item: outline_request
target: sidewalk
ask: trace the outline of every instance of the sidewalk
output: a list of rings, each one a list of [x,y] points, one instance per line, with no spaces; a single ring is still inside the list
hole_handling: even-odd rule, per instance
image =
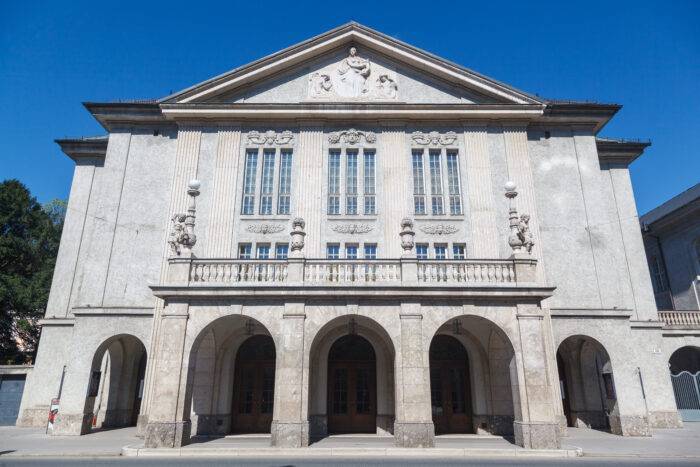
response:
[[[39,429],[0,427],[0,457],[35,456],[150,456],[187,457],[210,456],[260,456],[273,455],[322,457],[327,456],[393,456],[494,457],[572,457],[578,455],[606,457],[671,457],[700,458],[700,423],[686,423],[684,429],[668,430],[654,430],[652,438],[626,438],[594,430],[569,428],[569,437],[562,439],[562,450],[526,450],[514,445],[511,440],[502,437],[467,435],[437,436],[436,447],[431,449],[410,449],[396,448],[392,437],[360,435],[332,436],[314,442],[308,448],[292,449],[270,448],[270,435],[232,436],[217,438],[195,438],[191,444],[180,449],[142,449],[143,441],[135,436],[135,428],[107,430],[80,437],[64,436],[49,436]]]

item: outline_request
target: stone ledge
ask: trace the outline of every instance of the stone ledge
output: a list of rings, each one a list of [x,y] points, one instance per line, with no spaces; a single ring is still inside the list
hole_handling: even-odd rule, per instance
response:
[[[563,458],[582,457],[584,452],[580,449],[531,449],[511,448],[507,449],[461,448],[318,448],[176,448],[169,449],[147,448],[136,446],[125,446],[120,453],[125,457],[262,457],[266,456],[303,457],[453,457],[475,458],[480,457],[534,457]]]

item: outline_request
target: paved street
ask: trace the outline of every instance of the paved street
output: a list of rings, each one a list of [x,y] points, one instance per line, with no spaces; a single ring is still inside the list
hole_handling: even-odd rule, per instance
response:
[[[0,426],[0,465],[72,465],[77,463],[88,465],[112,465],[127,461],[145,465],[205,465],[224,465],[279,466],[326,465],[424,465],[439,462],[444,465],[519,465],[530,462],[525,451],[503,438],[470,435],[437,437],[435,456],[429,461],[424,457],[428,450],[411,450],[411,457],[403,458],[401,453],[393,452],[393,437],[333,436],[318,441],[304,452],[286,456],[263,455],[269,448],[269,436],[232,436],[211,439],[204,438],[182,449],[182,456],[156,460],[144,457],[118,458],[124,446],[141,446],[143,441],[135,436],[135,428],[102,431],[81,437],[48,437],[42,430]],[[652,438],[637,438],[621,437],[595,430],[569,429],[569,437],[562,440],[562,449],[571,451],[581,447],[584,458],[537,458],[537,465],[583,464],[620,456],[609,465],[634,463],[642,465],[658,465],[661,457],[664,464],[700,464],[700,423],[686,423],[685,428],[676,430],[655,430]],[[467,457],[440,457],[442,451],[463,449]],[[495,457],[481,458],[477,450],[486,450]],[[382,457],[372,457],[368,455],[383,450],[386,454]],[[351,456],[362,455],[363,449],[368,456],[359,460]],[[333,456],[326,456],[323,451],[333,451]],[[225,462],[221,453],[227,454]],[[33,456],[25,459],[17,456]],[[72,456],[84,456],[77,460]]]
[[[64,466],[83,465],[108,467],[126,465],[161,466],[224,466],[257,467],[346,467],[355,466],[370,467],[374,466],[391,467],[426,466],[443,466],[447,467],[471,465],[476,466],[520,466],[524,465],[545,466],[571,465],[576,466],[616,466],[620,465],[653,466],[661,465],[660,459],[644,459],[622,458],[611,459],[593,458],[549,459],[535,458],[531,459],[475,458],[457,460],[437,457],[428,459],[402,458],[361,458],[335,458],[331,459],[270,457],[262,458],[203,458],[193,459],[123,458],[107,458],[0,458],[0,466]],[[672,459],[663,461],[663,466],[683,466],[698,465],[697,459]]]

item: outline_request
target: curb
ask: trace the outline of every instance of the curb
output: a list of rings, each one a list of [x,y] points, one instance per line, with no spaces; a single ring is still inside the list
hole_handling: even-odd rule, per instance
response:
[[[84,452],[68,453],[14,453],[0,454],[0,460],[7,458],[27,458],[25,457],[35,458],[68,457],[119,457],[123,455],[122,453],[113,451],[107,452],[100,452],[88,453]]]
[[[271,456],[300,457],[537,457],[560,458],[581,457],[584,453],[579,449],[572,450],[522,449],[477,449],[441,448],[370,448],[361,450],[348,448],[225,448],[146,448],[135,446],[125,446],[122,450],[122,456],[129,457],[248,457]]]

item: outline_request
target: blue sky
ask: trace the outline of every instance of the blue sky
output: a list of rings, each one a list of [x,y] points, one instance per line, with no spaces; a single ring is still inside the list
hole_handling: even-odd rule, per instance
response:
[[[80,103],[84,101],[103,101],[124,98],[156,98],[187,87],[353,20],[520,89],[545,97],[619,103],[625,106],[599,135],[608,137],[651,138],[653,146],[630,167],[639,210],[642,214],[700,181],[700,25],[700,2],[687,1],[581,2],[450,2],[328,1],[320,2],[207,2],[105,1],[77,2],[8,1],[0,4],[0,179],[17,178],[27,184],[41,202],[68,197],[74,164],[52,140],[59,137],[104,134],[104,130]]]

